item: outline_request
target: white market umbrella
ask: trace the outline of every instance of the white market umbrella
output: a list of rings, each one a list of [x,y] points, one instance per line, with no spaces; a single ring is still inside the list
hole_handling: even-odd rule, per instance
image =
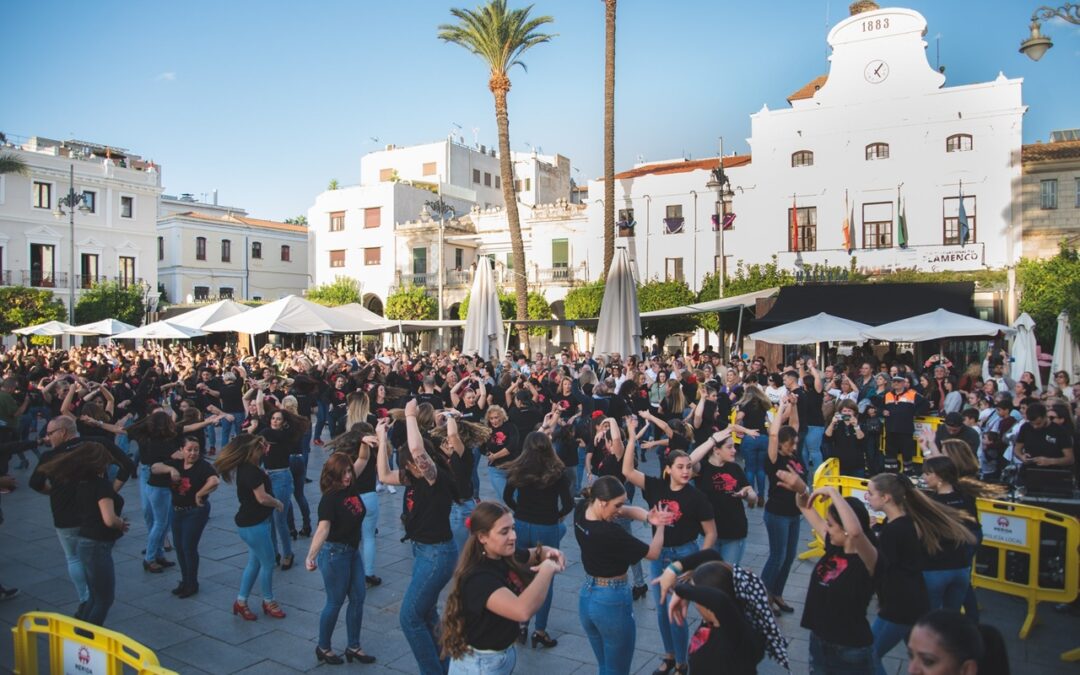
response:
[[[281,333],[306,334],[330,332],[359,332],[348,327],[348,321],[328,308],[294,295],[290,295],[281,299],[222,320],[207,324],[202,328],[207,332],[238,332],[252,334],[258,334],[270,332]]]
[[[26,335],[55,337],[65,334],[74,327],[66,323],[54,320],[31,326],[13,330],[13,334]]]
[[[134,329],[136,327],[114,319],[106,319],[99,321],[75,326],[65,333],[69,335],[86,336],[111,336],[116,334]]]
[[[636,283],[626,249],[620,247],[617,251],[607,277],[598,323],[594,348],[596,354],[618,354],[625,358],[631,355],[639,355],[641,351],[641,322]]]
[[[353,329],[349,332],[366,333],[375,333],[393,330],[397,328],[398,322],[388,320],[357,303],[348,304],[329,308],[332,312],[341,316],[346,325]]]
[[[1035,323],[1028,313],[1024,312],[1017,319],[1011,327],[1016,331],[1012,341],[1011,355],[1013,359],[1011,367],[1011,377],[1018,381],[1024,372],[1030,372],[1034,374],[1036,388],[1041,390],[1043,385],[1040,370],[1038,365],[1036,340],[1034,332]]]
[[[1006,326],[955,313],[942,309],[932,312],[884,324],[864,331],[864,337],[875,340],[898,342],[917,342],[969,337],[994,337],[1001,333],[1012,334],[1013,330]]]
[[[462,352],[468,354],[474,354],[483,360],[487,360],[499,354],[503,340],[503,332],[501,312],[490,259],[481,256],[476,266],[471,290],[467,316],[465,322]]]
[[[204,331],[194,328],[174,324],[168,321],[159,321],[111,336],[115,339],[188,339],[205,335]]]
[[[1069,376],[1071,382],[1075,381],[1080,367],[1080,346],[1072,340],[1070,320],[1068,313],[1063,310],[1059,315],[1057,321],[1057,333],[1053,353],[1051,369],[1052,374],[1064,370]]]
[[[822,312],[816,315],[750,334],[749,339],[767,342],[772,344],[793,345],[811,344],[821,342],[864,342],[863,332],[872,328],[870,325],[834,316]]]
[[[185,312],[167,319],[171,324],[200,329],[209,324],[241,314],[252,309],[247,306],[229,299],[226,299]]]

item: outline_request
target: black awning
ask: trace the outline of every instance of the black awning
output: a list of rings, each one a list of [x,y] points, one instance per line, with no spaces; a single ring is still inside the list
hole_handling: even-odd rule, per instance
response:
[[[806,285],[781,287],[776,303],[769,312],[753,322],[752,331],[785,324],[824,312],[839,317],[872,325],[878,325],[934,311],[940,308],[967,316],[975,316],[973,302],[974,282],[950,282],[946,283],[886,283]]]

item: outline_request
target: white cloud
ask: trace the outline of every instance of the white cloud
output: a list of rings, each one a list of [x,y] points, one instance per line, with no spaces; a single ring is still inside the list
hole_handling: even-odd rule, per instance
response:
[[[156,81],[166,81],[170,82],[176,80],[176,73],[171,71],[167,71],[158,74],[154,79]]]

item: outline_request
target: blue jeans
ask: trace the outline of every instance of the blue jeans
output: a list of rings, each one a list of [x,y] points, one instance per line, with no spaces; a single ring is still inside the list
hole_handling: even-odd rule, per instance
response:
[[[321,439],[323,430],[327,423],[328,411],[328,403],[322,400],[317,401],[316,419],[316,423],[313,433],[314,439]]]
[[[631,591],[625,581],[599,587],[592,577],[587,576],[579,594],[579,616],[597,661],[599,675],[629,675],[636,639],[636,628]]]
[[[963,606],[964,612],[971,620],[977,624],[979,623],[980,611],[979,604],[975,595],[974,587],[969,584],[963,602]]]
[[[509,675],[513,672],[517,659],[515,646],[502,651],[474,651],[465,654],[461,657],[450,662],[449,675]]]
[[[367,575],[375,576],[376,541],[375,541],[379,515],[379,501],[376,491],[359,494],[366,512],[362,523],[361,538],[363,564]]]
[[[566,527],[562,522],[552,525],[545,525],[533,524],[516,519],[514,525],[517,536],[517,547],[533,548],[540,544],[546,547],[558,548],[562,539],[566,533]],[[554,582],[549,585],[545,601],[541,607],[535,615],[535,630],[545,632],[552,603]],[[524,622],[526,626],[528,622]]]
[[[224,418],[217,423],[217,434],[218,438],[216,447],[219,449],[223,448],[229,441],[239,433],[240,428],[246,417],[246,412],[243,411],[239,412],[229,412],[228,414],[234,416],[234,421],[230,422]]]
[[[201,507],[197,507],[192,509],[174,510],[172,524],[172,535],[183,584],[190,587],[198,585],[198,571],[200,559],[198,545],[210,515],[210,505],[208,501]]]
[[[77,546],[79,558],[86,572],[86,577],[89,590],[89,599],[81,606],[75,617],[101,627],[115,598],[115,571],[112,556],[114,542],[100,541],[80,537]]]
[[[476,505],[476,501],[472,499],[468,499],[458,503],[454,503],[451,508],[450,517],[450,524],[454,542],[459,554],[463,549],[469,535],[468,529],[465,525],[465,521],[471,514]]]
[[[318,646],[325,650],[331,649],[331,638],[342,606],[348,597],[349,604],[346,614],[347,646],[351,649],[359,649],[363,607],[366,590],[365,571],[361,554],[357,549],[346,544],[329,542],[323,545],[317,557],[317,564],[323,576],[326,595],[326,603],[320,615]]]
[[[823,461],[821,449],[824,432],[824,427],[818,426],[807,426],[805,431],[799,434],[800,445],[799,450],[802,460],[805,465],[809,476],[812,478],[814,471]]]
[[[739,565],[744,554],[746,545],[746,538],[740,539],[718,539],[713,548],[719,552],[723,560],[733,565]]]
[[[275,565],[275,557],[271,535],[271,518],[267,519],[255,525],[247,527],[238,527],[238,533],[249,549],[249,558],[242,575],[240,590],[236,599],[242,603],[246,603],[257,577],[260,582],[264,601],[269,602],[273,600],[272,578]]]
[[[150,530],[148,530],[146,552],[143,560],[148,563],[164,558],[164,550],[163,545],[166,534],[169,530],[172,515],[171,490],[166,487],[157,487],[148,484],[144,486],[146,501],[150,508],[151,514]]]
[[[798,549],[801,520],[801,516],[781,516],[765,511],[764,518],[769,544],[769,555],[762,572],[761,577],[771,595],[778,597],[782,596],[790,570]]]
[[[811,675],[871,675],[874,671],[873,646],[854,647],[835,644],[824,641],[815,634],[811,632],[809,648]]]
[[[289,456],[290,470],[293,486],[291,499],[283,500],[286,504],[286,517],[290,531],[295,529],[295,523],[293,505],[294,499],[299,508],[303,527],[310,528],[311,515],[309,503],[304,492],[306,473],[306,459],[300,454],[293,454]]]
[[[946,570],[924,570],[923,575],[926,585],[931,610],[944,608],[948,610],[959,611],[964,601],[970,586],[971,570],[970,566],[962,568]]]
[[[576,495],[579,494],[584,485],[584,478],[585,460],[587,451],[585,447],[579,446],[577,450],[578,454],[578,463],[576,467],[576,481],[575,488],[572,494]]]
[[[744,436],[740,445],[740,451],[743,455],[745,463],[745,472],[748,481],[761,500],[766,497],[767,479],[765,471],[765,458],[767,457],[768,439],[764,434],[757,437]]]
[[[689,644],[689,626],[685,621],[683,625],[672,624],[669,619],[666,603],[660,602],[660,588],[658,584],[651,586],[653,599],[656,604],[658,625],[665,652],[674,656],[677,664],[686,664]],[[662,548],[659,559],[650,562],[651,576],[656,579],[661,576],[665,567],[674,562],[697,551],[698,547],[694,541],[679,546]]]
[[[634,585],[639,586],[645,584],[641,560],[631,563],[630,567]],[[632,527],[632,520],[621,518],[616,518],[614,522],[624,529],[633,536]]]
[[[488,470],[489,478],[492,486],[495,492],[493,499],[499,502],[503,502],[503,495],[507,482],[507,476],[504,469],[493,467],[489,465]]]
[[[286,511],[279,511],[275,509],[271,516],[273,526],[271,534],[274,550],[278,552],[279,540],[280,538],[281,556],[286,557],[293,555]],[[273,496],[279,499],[284,504],[288,505],[293,491],[293,480],[291,470],[287,468],[267,471],[270,479]]]
[[[87,581],[85,568],[80,559],[77,548],[79,539],[78,534],[80,526],[68,528],[55,528],[66,560],[69,576],[77,592],[80,604],[90,601],[90,592]]]
[[[412,543],[414,561],[411,581],[401,602],[399,620],[402,631],[418,664],[421,675],[445,675],[449,662],[441,659],[435,632],[439,619],[437,608],[438,596],[452,576],[457,559],[457,550],[452,540],[435,544]]]
[[[874,638],[873,644],[875,675],[887,675],[881,660],[889,651],[899,643],[906,640],[912,628],[911,625],[897,624],[878,617],[873,623],[871,627]]]

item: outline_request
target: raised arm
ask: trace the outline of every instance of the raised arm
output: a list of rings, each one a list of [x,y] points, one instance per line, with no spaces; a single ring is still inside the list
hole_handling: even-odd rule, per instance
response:
[[[614,419],[608,418],[605,422],[611,435],[611,442],[613,451],[617,448],[623,450],[622,457],[622,471],[626,481],[642,489],[645,487],[645,475],[635,467],[635,452],[626,452],[623,448],[623,444],[620,431],[617,424]],[[631,438],[633,438],[633,430],[630,428],[631,423],[628,418],[628,431]]]
[[[823,381],[821,373],[817,368],[815,361],[811,359],[808,363],[810,372],[814,379],[814,387],[816,392],[821,393],[823,392]]]
[[[429,485],[434,485],[437,478],[437,468],[430,456],[426,452],[416,416],[418,406],[414,398],[406,404],[405,409],[407,436],[407,448],[412,457],[413,461]]]
[[[459,456],[463,454],[465,450],[464,444],[460,436],[456,416],[456,411],[444,413],[447,421],[446,425],[447,441],[452,451]]]
[[[725,441],[732,434],[732,427],[731,426],[711,435],[710,438],[698,446],[691,452],[690,457],[691,463],[696,465],[706,458],[711,451]]]
[[[376,429],[376,434],[378,441],[377,464],[377,473],[379,481],[387,485],[402,485],[401,472],[392,471],[389,466],[389,456],[390,450],[388,436],[388,430],[389,418],[384,418],[378,422]]]
[[[640,414],[643,418],[655,424],[663,433],[669,437],[672,435],[672,429],[665,421],[652,414],[650,410],[643,410]]]

